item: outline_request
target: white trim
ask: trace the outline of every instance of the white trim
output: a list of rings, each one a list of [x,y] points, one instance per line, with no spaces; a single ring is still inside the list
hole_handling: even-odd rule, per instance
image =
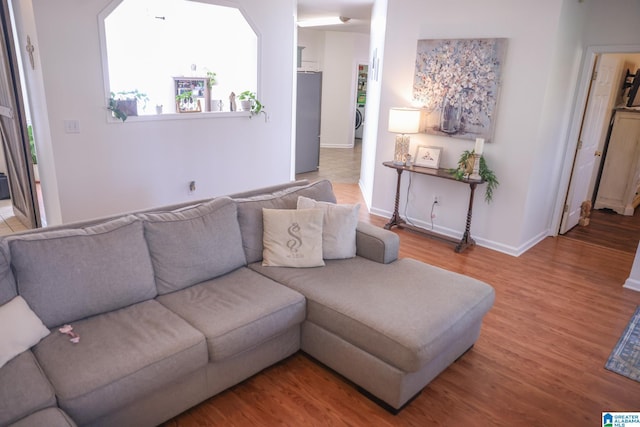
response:
[[[476,245],[512,256],[518,257],[530,249],[549,236],[548,230],[537,235],[518,247],[507,245],[498,242],[471,235],[475,241]],[[462,239],[463,232],[440,226],[434,224],[433,229],[431,229],[431,224],[421,220],[412,218],[408,218],[408,222],[422,228],[433,231],[439,234],[456,239]],[[375,208],[372,208],[369,213],[388,219],[392,217],[392,212]]]
[[[131,116],[127,117],[126,123],[173,120],[188,120],[209,119],[234,118],[247,117],[251,118],[253,117],[249,111],[237,111],[235,112],[210,112],[188,113],[171,113]],[[116,118],[109,114],[106,122],[117,124],[122,122],[121,120]]]
[[[103,8],[97,16],[98,26],[103,84],[104,90],[105,114],[108,122],[122,122],[114,118],[112,114],[106,107],[108,104],[111,94],[106,31],[105,20],[124,0],[113,0]],[[242,6],[234,2],[227,0],[189,0],[195,2],[237,9],[243,17],[256,36],[256,92],[258,99],[261,99],[262,89],[262,35],[257,26],[251,17]],[[168,113],[160,115],[142,115],[143,119],[135,119],[131,116],[127,118],[127,122],[184,119],[179,113]],[[246,114],[237,115],[237,111],[230,114],[213,116],[208,114],[203,115],[207,118],[218,117],[230,118],[228,117],[245,116]],[[269,116],[265,114],[265,121],[269,121]],[[193,114],[193,116],[201,116],[204,114]],[[191,114],[187,114],[191,120]]]
[[[348,149],[353,149],[355,145],[354,143],[353,143],[349,145],[339,144],[322,144],[321,143],[320,148],[329,148]]]
[[[625,288],[640,292],[640,281],[634,279],[628,278],[625,282],[623,286]]]

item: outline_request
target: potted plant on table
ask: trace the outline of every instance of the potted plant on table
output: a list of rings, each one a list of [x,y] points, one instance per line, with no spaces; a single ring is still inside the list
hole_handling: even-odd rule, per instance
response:
[[[493,197],[493,193],[499,184],[499,182],[495,174],[487,165],[484,156],[480,156],[479,173],[483,181],[487,183],[487,186],[485,194],[485,200],[487,203],[491,203]],[[460,156],[457,169],[451,169],[450,172],[453,173],[456,179],[461,180],[469,176],[473,170],[475,155],[474,151],[465,150]]]

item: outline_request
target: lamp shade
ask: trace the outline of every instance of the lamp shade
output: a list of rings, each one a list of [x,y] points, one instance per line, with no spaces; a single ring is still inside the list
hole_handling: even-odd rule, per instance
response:
[[[407,134],[414,133],[418,133],[420,126],[421,110],[412,108],[391,108],[389,112],[389,120],[388,131],[394,133]]]

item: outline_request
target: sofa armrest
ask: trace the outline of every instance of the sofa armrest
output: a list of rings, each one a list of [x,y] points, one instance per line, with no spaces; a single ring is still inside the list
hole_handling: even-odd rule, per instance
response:
[[[390,263],[398,259],[399,247],[399,239],[398,235],[388,230],[365,223],[360,221],[357,226],[356,233],[356,239],[357,255],[367,258],[374,261],[386,264]]]

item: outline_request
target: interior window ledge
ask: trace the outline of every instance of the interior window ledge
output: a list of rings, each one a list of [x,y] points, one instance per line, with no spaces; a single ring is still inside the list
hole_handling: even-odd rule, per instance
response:
[[[139,122],[174,120],[210,119],[229,118],[251,117],[251,113],[248,111],[237,111],[233,112],[209,112],[187,113],[168,113],[148,115],[129,116],[124,123]],[[123,123],[122,121],[111,116],[108,116],[108,123]]]

